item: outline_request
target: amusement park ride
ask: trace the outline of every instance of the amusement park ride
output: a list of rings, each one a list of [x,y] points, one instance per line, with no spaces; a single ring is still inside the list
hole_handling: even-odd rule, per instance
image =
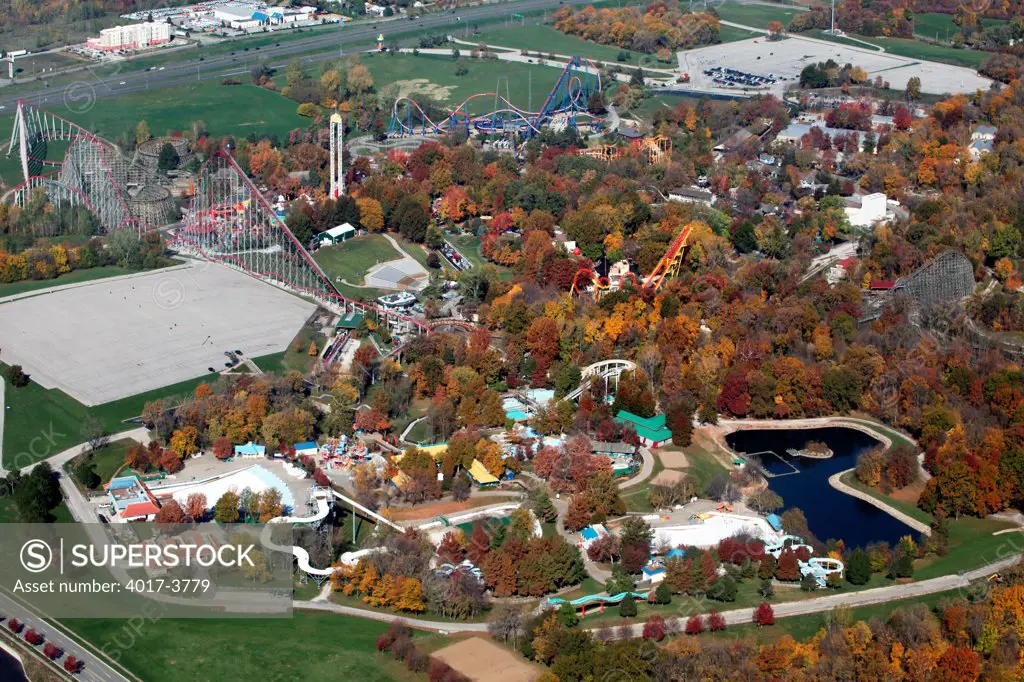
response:
[[[675,277],[678,273],[689,247],[688,242],[694,223],[690,223],[683,227],[652,271],[641,281],[629,270],[617,278],[601,276],[591,268],[582,268],[578,270],[573,280],[571,291],[573,295],[591,291],[597,299],[605,292],[618,290],[627,279],[634,287],[641,289],[658,290],[666,278]]]
[[[672,145],[671,139],[665,136],[639,138],[630,142],[629,146],[624,146],[609,144],[591,148],[577,150],[577,155],[609,161],[620,159],[632,154],[641,155],[651,164],[658,164],[666,161],[671,157]]]
[[[407,96],[399,97],[393,105],[388,135],[394,137],[409,135],[432,135],[453,132],[461,128],[468,134],[475,132],[484,134],[501,133],[513,133],[529,137],[539,133],[544,126],[559,128],[570,127],[577,129],[586,127],[596,130],[603,128],[604,120],[588,111],[588,103],[591,95],[602,90],[600,71],[593,62],[573,56],[563,70],[539,111],[528,111],[513,105],[507,97],[495,92],[474,94],[450,111],[442,120],[434,121],[416,101]],[[473,106],[484,108],[486,103],[490,103],[490,110],[473,113]]]

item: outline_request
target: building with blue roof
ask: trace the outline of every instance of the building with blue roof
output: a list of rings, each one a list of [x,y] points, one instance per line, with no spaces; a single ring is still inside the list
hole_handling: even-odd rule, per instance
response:
[[[317,454],[319,450],[317,443],[312,441],[297,442],[293,446],[296,455],[300,456],[305,455],[313,456]]]
[[[238,445],[234,447],[234,455],[240,457],[246,458],[257,457],[265,457],[266,453],[266,446],[256,444],[251,441],[243,445]]]

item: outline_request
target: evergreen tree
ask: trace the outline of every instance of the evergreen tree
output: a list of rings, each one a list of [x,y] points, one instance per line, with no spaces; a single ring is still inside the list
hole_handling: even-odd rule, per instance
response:
[[[623,598],[619,605],[619,612],[621,617],[635,617],[638,612],[635,599],[631,592]]]
[[[851,584],[858,585],[866,584],[870,579],[872,574],[869,555],[861,548],[856,548],[850,555],[846,562],[846,578]]]

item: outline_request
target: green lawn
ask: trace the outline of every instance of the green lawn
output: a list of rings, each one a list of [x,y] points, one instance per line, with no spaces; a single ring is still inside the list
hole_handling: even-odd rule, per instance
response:
[[[449,243],[456,247],[460,253],[472,263],[474,267],[481,267],[485,262],[480,253],[481,239],[474,235],[462,235],[452,238],[448,238]]]
[[[727,3],[714,7],[721,20],[750,26],[761,29],[765,29],[769,21],[780,20],[785,27],[798,14],[804,10],[783,6],[754,5]]]
[[[914,13],[914,33],[930,39],[947,42],[962,29],[954,23],[952,14],[930,13]],[[986,28],[1006,24],[1005,20],[981,18],[981,26]]]
[[[340,278],[357,285],[362,284],[365,275],[374,266],[384,262],[400,259],[400,255],[386,238],[379,234],[370,234],[352,238],[338,245],[321,247],[314,254],[314,258],[330,279],[336,284]]]
[[[531,52],[554,53],[562,55],[572,55],[610,62],[634,65],[654,65],[655,61],[652,56],[628,51],[629,59],[624,62],[617,62],[621,48],[601,44],[563,33],[552,26],[541,25],[539,26],[518,26],[493,28],[472,39],[482,42],[512,48],[529,50]]]
[[[60,390],[43,388],[33,381],[23,388],[15,388],[7,382],[5,398],[8,409],[5,417],[3,439],[4,462],[10,464],[19,453],[27,453],[29,458],[18,458],[21,464],[51,456],[82,442],[81,425],[88,414],[99,419],[110,434],[135,428],[138,424],[122,422],[140,415],[146,402],[161,398],[180,398],[191,394],[197,385],[217,379],[216,373],[191,380],[93,407],[87,407]],[[6,366],[0,363],[0,371],[6,371]]]
[[[95,470],[102,483],[95,489],[101,489],[104,484],[110,481],[113,477],[124,465],[125,456],[129,448],[137,442],[127,438],[112,441],[91,455]],[[83,455],[77,458],[72,468],[83,461],[85,456]]]
[[[539,107],[558,79],[560,68],[493,60],[465,59],[469,70],[465,76],[455,76],[455,59],[445,55],[415,55],[386,53],[365,55],[362,60],[372,73],[378,92],[388,102],[395,93],[396,87],[416,100],[417,94],[426,92],[439,101],[455,106],[475,93],[494,93],[500,81],[500,93],[517,106],[525,108],[529,106]],[[494,109],[494,97],[477,97],[469,110],[474,116]],[[467,58],[471,48],[462,45],[459,52]]]
[[[251,132],[276,134],[284,139],[292,129],[308,127],[310,120],[296,115],[297,104],[276,93],[250,85],[224,86],[218,81],[203,81],[189,85],[154,88],[150,90],[125,94],[115,98],[100,98],[87,112],[69,114],[75,123],[107,139],[114,140],[123,133],[133,132],[139,120],[146,120],[153,135],[163,135],[172,130],[186,130],[194,121],[201,120],[214,135],[246,135]],[[13,115],[0,119],[0,130],[7,136],[13,124]],[[42,102],[43,108],[64,109],[58,102]]]
[[[1024,551],[1024,533],[1008,533],[993,536],[993,532],[1015,527],[1012,523],[979,518],[963,517],[951,521],[949,550],[946,556],[930,556],[915,563],[914,580],[922,580],[979,568],[985,565],[1020,552]]]
[[[416,424],[409,432],[406,437],[408,441],[421,444],[426,444],[426,440],[430,434],[429,423],[425,420],[416,423]]]
[[[289,682],[300,679],[312,682],[357,679],[361,682],[421,682],[425,676],[410,673],[391,657],[377,654],[374,645],[377,635],[387,629],[386,624],[347,616],[296,610],[292,618],[163,620],[147,621],[135,630],[129,629],[124,620],[67,620],[64,624],[95,646],[119,655],[118,662],[146,682],[250,682]]]
[[[727,630],[716,633],[706,633],[700,637],[708,639],[715,639],[740,637],[752,640],[760,644],[771,643],[788,634],[798,641],[806,641],[822,628],[831,614],[827,612],[807,615],[779,618],[774,626],[760,628],[751,623],[747,624],[730,626]],[[854,621],[861,620],[866,622],[873,619],[886,620],[896,609],[916,604],[923,604],[932,609],[942,600],[964,596],[961,590],[952,590],[914,598],[893,601],[851,609],[851,615]]]
[[[90,281],[128,274],[133,271],[117,266],[103,266],[93,268],[78,270],[63,274],[53,279],[45,280],[29,280],[0,284],[0,297],[4,297],[53,287]]]

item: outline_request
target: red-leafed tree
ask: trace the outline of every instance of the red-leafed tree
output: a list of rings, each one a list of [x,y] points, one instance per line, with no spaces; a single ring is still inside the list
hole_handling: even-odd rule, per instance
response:
[[[185,515],[190,519],[197,521],[202,519],[205,515],[209,507],[206,495],[202,493],[197,492],[191,494],[187,497],[184,509]]]
[[[723,631],[728,627],[724,616],[719,612],[714,610],[709,613],[708,620],[709,630],[713,632]]]
[[[43,648],[43,654],[52,660],[58,658],[61,654],[60,648],[51,642],[47,642]]]
[[[748,383],[746,377],[746,368],[740,367],[732,370],[726,378],[718,396],[717,405],[719,411],[741,417],[746,415],[750,404],[750,396],[748,392]]]
[[[11,632],[18,633],[22,628],[22,624],[15,618],[11,618],[6,623],[7,627]]]
[[[172,499],[163,505],[156,514],[155,519],[156,523],[164,523],[173,524],[184,523],[187,519],[186,514],[177,501]]]
[[[161,454],[160,461],[160,467],[168,473],[176,473],[183,468],[183,463],[181,458],[178,453],[172,450],[166,450]]]
[[[699,614],[694,614],[688,618],[685,627],[685,633],[691,635],[701,634],[705,629],[704,618]]]
[[[74,655],[69,655],[64,661],[63,668],[70,673],[76,673],[82,668],[82,664]]]
[[[776,579],[786,581],[799,581],[801,576],[797,556],[791,549],[787,548],[781,552],[775,574]]]
[[[545,446],[538,451],[534,458],[533,467],[535,473],[544,478],[550,478],[557,470],[559,460],[565,458],[567,466],[568,462],[568,458],[560,449],[550,446]]]
[[[759,627],[773,625],[775,622],[774,610],[768,602],[762,602],[756,608],[753,613],[753,622]]]
[[[387,417],[376,406],[369,409],[360,411],[355,414],[354,427],[358,430],[370,432],[378,432],[383,431],[389,428],[389,423]]]
[[[33,645],[37,645],[41,644],[45,640],[42,634],[35,630],[30,628],[24,634],[24,639],[29,643]]]
[[[588,511],[585,503],[580,495],[574,495],[570,501],[568,510],[564,522],[565,526],[568,530],[575,531],[589,525],[591,516]]]
[[[659,615],[655,614],[648,617],[643,625],[642,635],[644,639],[660,642],[667,635],[667,627],[664,618]]]
[[[977,653],[966,647],[949,646],[938,659],[934,679],[946,682],[976,682],[979,678],[981,671],[981,660]]]
[[[612,561],[620,556],[620,543],[618,537],[612,534],[608,534],[593,541],[587,546],[587,555],[592,561],[601,562],[605,562]]]
[[[459,564],[465,559],[465,552],[458,540],[455,532],[449,531],[444,536],[438,548],[438,560],[443,563]]]
[[[213,440],[213,451],[216,458],[220,460],[226,460],[233,456],[233,445],[230,439],[226,435]]]
[[[490,539],[482,523],[475,523],[469,540],[466,552],[467,556],[471,562],[477,566],[481,566],[490,551]]]

